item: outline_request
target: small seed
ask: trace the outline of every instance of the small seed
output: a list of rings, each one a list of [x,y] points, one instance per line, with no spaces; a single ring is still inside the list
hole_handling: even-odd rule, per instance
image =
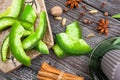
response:
[[[85,9],[86,9],[86,5],[84,4],[82,4],[82,8]]]
[[[87,24],[89,20],[88,19],[84,19],[83,22],[83,23]]]
[[[93,22],[93,21],[86,19],[85,20],[84,18],[83,23],[88,24],[92,24]]]
[[[87,13],[94,14],[98,13],[98,10],[91,10]]]
[[[106,1],[103,1],[101,5],[101,9],[102,7],[103,9],[106,4]]]
[[[70,9],[66,7],[62,9],[64,10],[64,12],[70,11],[68,10]]]
[[[85,12],[80,12],[80,16],[79,14],[78,19],[79,21],[85,14]]]
[[[86,8],[88,7],[84,4],[82,4],[82,8],[86,11],[88,11],[90,10]]]
[[[90,38],[95,36],[95,34],[93,33],[89,34],[85,37],[87,38]]]
[[[64,26],[66,24],[66,20],[68,19],[64,18],[63,18],[62,22],[62,26]]]
[[[106,12],[105,11],[104,16],[108,16],[108,12]]]
[[[83,16],[85,15],[85,12],[80,12],[80,15]]]
[[[62,17],[55,17],[56,20],[62,20]]]
[[[93,22],[94,21],[88,20],[88,24],[92,24]]]

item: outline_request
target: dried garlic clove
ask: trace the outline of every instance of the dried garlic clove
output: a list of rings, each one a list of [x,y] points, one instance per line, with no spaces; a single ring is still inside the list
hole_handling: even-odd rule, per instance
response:
[[[64,18],[63,18],[62,22],[62,26],[64,26],[66,24],[66,20],[68,19]]]
[[[87,13],[94,14],[98,13],[98,10],[91,10]]]
[[[95,34],[93,33],[89,34],[85,37],[87,38],[90,38],[95,36]]]
[[[55,17],[56,20],[62,20],[62,17]]]

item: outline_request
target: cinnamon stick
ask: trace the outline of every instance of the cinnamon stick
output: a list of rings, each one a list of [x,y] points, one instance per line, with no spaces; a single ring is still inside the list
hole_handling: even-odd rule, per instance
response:
[[[45,62],[44,62],[41,67],[40,71],[38,73],[38,79],[42,80],[39,78],[43,77],[41,78],[46,78],[54,80],[85,80],[83,79],[85,78],[81,77],[67,73],[64,73],[64,71],[59,70],[51,66]],[[43,79],[46,80],[48,79]]]
[[[36,77],[40,80],[55,80],[53,79],[52,79],[40,76],[38,76]]]
[[[58,75],[51,73],[40,71],[39,70],[38,75],[41,76],[48,78],[54,79],[58,79]]]
[[[44,62],[41,67],[42,70],[45,71],[52,73],[57,74],[59,75],[61,72],[61,70],[59,70],[51,66],[45,62]],[[76,76],[68,73],[64,73],[65,76],[71,77],[75,77]]]
[[[44,62],[43,63],[41,67],[41,69],[43,69],[45,71],[56,74],[60,74],[61,72],[61,71],[55,68],[51,67],[48,63]]]

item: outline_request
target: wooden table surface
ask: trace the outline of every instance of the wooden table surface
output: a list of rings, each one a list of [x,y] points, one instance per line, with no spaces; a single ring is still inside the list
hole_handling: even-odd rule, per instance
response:
[[[63,13],[62,17],[66,18],[67,20],[66,26],[67,25],[76,20],[80,21],[79,22],[82,28],[83,36],[83,38],[89,43],[92,48],[96,45],[101,41],[107,38],[118,36],[120,36],[120,21],[117,19],[115,19],[111,18],[112,15],[118,13],[120,13],[120,0],[106,0],[107,1],[105,7],[101,9],[100,8],[101,4],[104,0],[82,0],[84,1],[79,4],[79,8],[71,10],[67,12]],[[42,62],[46,61],[47,62],[53,66],[65,71],[71,73],[81,76],[85,77],[85,80],[91,80],[90,76],[89,75],[89,67],[88,69],[89,60],[90,60],[88,56],[69,57],[68,57],[64,59],[60,59],[56,57],[53,51],[54,50],[50,50],[50,54],[48,55],[42,55],[39,57],[35,58],[32,62],[32,63],[31,67],[27,67],[23,66],[18,69],[6,74],[2,74],[4,73],[0,72],[0,80],[37,80],[37,78],[36,76],[38,71],[40,67]],[[55,34],[62,32],[65,30],[65,27],[62,27],[61,22],[61,21],[56,21],[52,15],[51,17],[50,10],[53,6],[58,5],[64,8],[65,8],[65,4],[66,0],[45,0],[45,3],[48,11],[50,23],[52,28],[53,34],[55,37]],[[103,13],[107,11],[108,13],[109,11],[109,15],[108,17],[110,26],[109,31],[109,32],[108,36],[100,35],[96,32],[96,26],[98,26],[94,23],[89,25],[81,22],[84,19],[88,19],[93,20],[97,23],[101,18],[104,18]],[[89,9],[96,9],[99,11],[98,13],[93,15],[89,14],[86,14],[82,19],[78,20],[79,13],[83,11],[83,10],[81,7],[82,4],[86,4]],[[89,32],[89,31],[94,33],[95,35],[96,36],[88,39],[84,36],[87,36]],[[115,51],[118,52],[120,51]]]

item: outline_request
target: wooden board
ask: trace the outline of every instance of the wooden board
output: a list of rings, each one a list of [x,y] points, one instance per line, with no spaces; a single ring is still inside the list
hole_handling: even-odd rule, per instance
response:
[[[21,66],[21,62],[20,64],[16,59],[14,61],[16,65],[15,66],[10,58],[6,63],[3,63],[0,58],[0,70],[5,73],[9,72],[20,67]],[[44,37],[44,40],[43,40],[47,45],[49,49],[53,46],[53,38],[51,29],[48,17],[47,16],[47,21],[48,25],[46,33]],[[39,1],[35,0],[37,5],[37,7],[36,11],[38,15],[40,12],[41,11],[46,11],[46,9],[45,5],[44,0],[37,0]],[[5,10],[10,4],[10,2],[13,0],[9,0],[9,3],[8,0],[2,0],[2,3],[1,1],[2,4],[0,4],[1,11],[0,9],[1,12]],[[30,56],[31,59],[33,59],[40,55],[40,53],[34,50],[30,50],[30,51],[25,52]],[[0,33],[0,46],[1,46],[4,39],[9,33],[10,30],[6,30],[1,32]],[[26,2],[30,2],[32,0],[26,0]],[[34,5],[33,3],[33,7],[36,8]],[[36,24],[38,24],[37,22]]]

